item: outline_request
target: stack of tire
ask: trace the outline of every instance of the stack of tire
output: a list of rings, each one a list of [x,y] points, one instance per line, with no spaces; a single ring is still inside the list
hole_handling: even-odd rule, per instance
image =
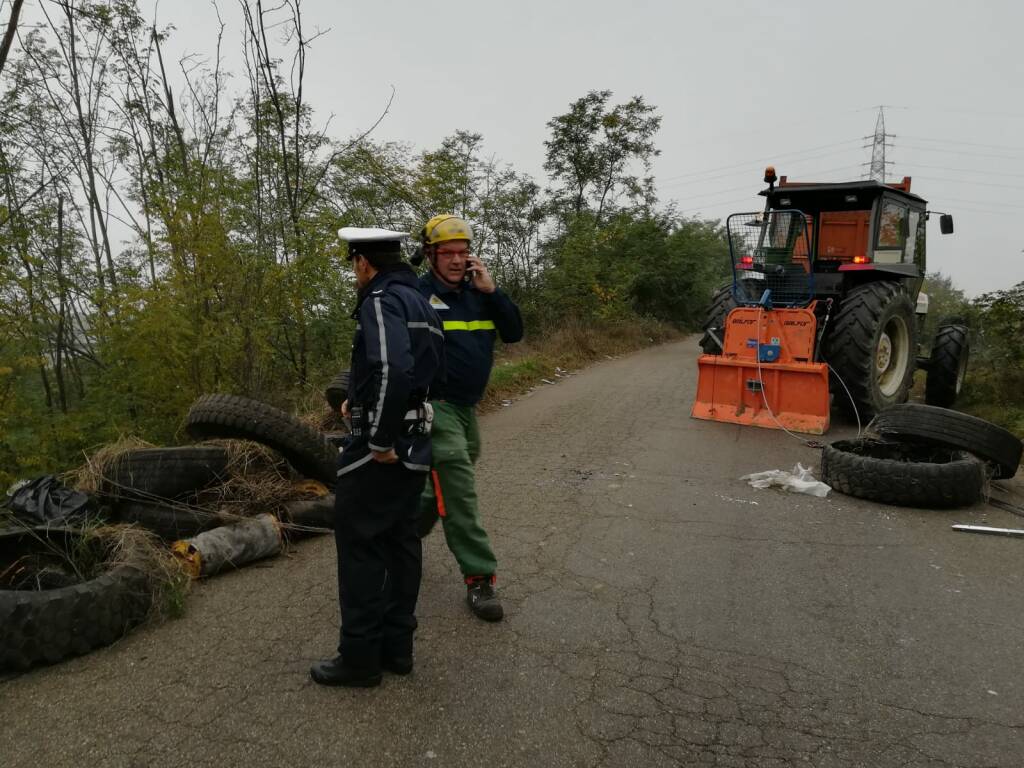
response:
[[[200,445],[132,450],[120,455],[107,471],[102,493],[111,504],[114,521],[137,524],[154,532],[166,541],[188,538],[225,523],[219,514],[197,510],[193,502],[196,494],[227,480],[228,452],[222,445]],[[199,398],[190,408],[185,425],[186,432],[195,440],[231,439],[248,440],[267,446],[281,455],[299,476],[319,481],[330,488],[334,484],[337,449],[329,444],[323,433],[281,410],[262,402],[239,396],[215,394]],[[310,525],[322,526],[325,518],[323,510],[332,499],[309,506]]]
[[[894,405],[878,414],[868,427],[868,436],[851,440],[839,440],[823,448],[821,467],[822,480],[841,493],[896,506],[931,508],[951,508],[968,506],[982,500],[989,480],[1012,478],[1018,470],[1024,445],[1010,432],[982,419],[944,408],[917,404]]]

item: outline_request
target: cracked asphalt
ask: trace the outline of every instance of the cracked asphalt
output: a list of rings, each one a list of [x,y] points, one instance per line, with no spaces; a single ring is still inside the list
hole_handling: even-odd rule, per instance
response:
[[[1024,766],[1024,605],[1022,540],[953,533],[953,521],[1020,527],[1021,519],[985,505],[952,513],[890,508],[837,495],[822,499],[751,488],[737,478],[749,472],[818,462],[818,453],[780,432],[697,421],[688,416],[696,379],[694,338],[596,365],[482,419],[485,448],[479,472],[482,508],[498,554],[507,621],[489,626],[469,616],[457,570],[439,532],[427,539],[415,672],[408,678],[387,676],[378,690],[321,689],[307,679],[309,663],[334,651],[338,621],[332,539],[325,537],[295,544],[288,555],[216,578],[193,589],[185,618],[136,631],[109,649],[0,682],[0,762],[5,768],[57,766],[645,766]]]

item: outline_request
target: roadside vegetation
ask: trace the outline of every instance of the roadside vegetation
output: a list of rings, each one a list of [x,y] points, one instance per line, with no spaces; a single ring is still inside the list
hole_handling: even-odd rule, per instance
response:
[[[647,343],[699,323],[712,288],[725,278],[727,248],[719,223],[685,218],[657,200],[650,172],[660,121],[655,108],[638,95],[618,102],[609,91],[589,91],[548,122],[543,179],[536,179],[495,159],[469,125],[433,147],[415,147],[378,140],[374,125],[358,136],[336,136],[302,89],[315,19],[301,19],[299,4],[263,5],[243,0],[228,27],[211,30],[208,49],[176,62],[166,52],[173,28],[154,29],[136,1],[57,0],[25,6],[0,73],[0,483],[79,465],[88,449],[129,434],[158,445],[178,443],[184,414],[196,397],[211,392],[245,395],[295,411],[308,411],[332,376],[346,366],[355,292],[335,231],[344,225],[374,225],[415,232],[433,214],[450,211],[474,222],[477,250],[525,313],[528,341],[496,367],[493,398],[544,376]],[[229,46],[241,50],[244,69],[228,73],[221,62]],[[0,17],[6,23],[13,5],[0,1]]]
[[[957,404],[958,408],[998,424],[1024,438],[1024,282],[1009,288],[987,293],[970,300],[954,285],[949,277],[941,274],[930,274],[924,287],[930,299],[929,325],[933,327],[943,318],[955,318],[967,323],[971,333],[971,348],[965,388]]]

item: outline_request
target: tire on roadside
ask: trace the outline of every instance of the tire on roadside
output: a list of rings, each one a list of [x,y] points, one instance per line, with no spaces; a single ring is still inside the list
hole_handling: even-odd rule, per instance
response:
[[[884,409],[907,400],[916,366],[917,330],[914,304],[900,283],[893,281],[877,281],[855,287],[843,299],[827,337],[825,357],[835,375],[841,378],[849,392],[835,395],[835,403],[846,412],[851,415],[854,403],[861,418],[866,420]]]
[[[150,531],[167,543],[190,537],[224,524],[228,521],[226,517],[214,512],[208,512],[185,505],[165,504],[149,501],[125,500],[114,505],[112,519],[116,522],[136,525]]]
[[[886,438],[909,439],[969,452],[992,464],[995,478],[1002,479],[1013,477],[1017,472],[1024,450],[1024,445],[1014,434],[985,420],[945,408],[911,403],[894,406],[878,414],[868,428]]]
[[[0,669],[22,670],[41,663],[54,663],[113,643],[146,618],[152,602],[149,578],[142,571],[126,564],[113,567],[88,581],[52,589],[34,590],[0,589]],[[73,530],[61,528],[37,528],[6,532],[0,539],[0,547],[25,551],[24,537],[35,536],[63,546],[74,546],[81,535]]]
[[[942,325],[937,331],[928,365],[925,399],[927,404],[945,408],[951,407],[960,395],[965,381],[969,354],[969,330],[964,324]]]
[[[217,394],[200,397],[193,405],[186,418],[185,429],[195,439],[227,438],[251,440],[265,445],[279,452],[301,475],[318,480],[332,489],[336,482],[337,450],[328,443],[323,433],[281,410],[262,402],[239,396]]]
[[[733,286],[731,282],[719,288],[713,295],[702,327],[703,335],[699,342],[701,348],[704,354],[721,355],[724,338],[726,320],[731,310],[738,306],[733,294]]]
[[[348,397],[348,393],[350,377],[350,371],[346,369],[334,377],[329,383],[324,392],[326,400],[333,411],[339,411],[342,404]]]
[[[929,508],[950,508],[968,506],[981,499],[986,478],[984,463],[965,451],[918,444],[892,442],[870,438],[835,441],[822,449],[821,474],[824,482],[843,494],[890,505]]]
[[[128,451],[115,458],[105,470],[100,493],[111,498],[170,499],[179,498],[205,488],[224,478],[228,464],[228,454],[224,448],[217,446],[184,446],[180,447],[140,449]]]

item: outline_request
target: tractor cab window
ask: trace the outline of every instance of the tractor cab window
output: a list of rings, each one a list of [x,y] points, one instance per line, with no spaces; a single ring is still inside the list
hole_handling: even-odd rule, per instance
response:
[[[903,261],[904,249],[908,227],[908,208],[900,203],[890,200],[883,201],[878,223],[878,231],[874,261],[878,263],[899,263]]]

